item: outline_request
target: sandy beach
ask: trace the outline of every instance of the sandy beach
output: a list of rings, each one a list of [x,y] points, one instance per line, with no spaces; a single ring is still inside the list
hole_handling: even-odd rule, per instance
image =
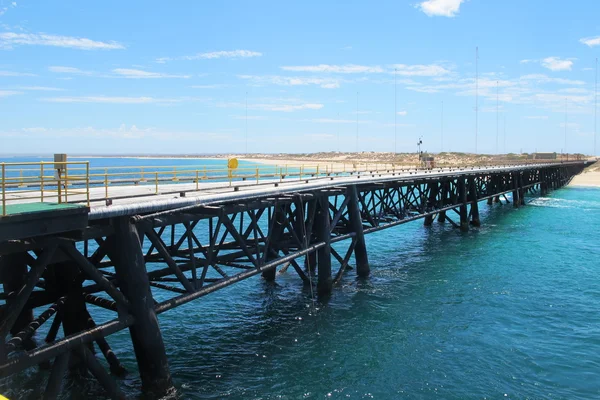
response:
[[[303,166],[307,168],[315,168],[319,165],[319,170],[333,172],[337,172],[350,171],[357,168],[365,170],[372,168],[374,170],[379,170],[407,168],[414,167],[414,165],[404,165],[387,163],[375,161],[370,162],[344,161],[316,160],[279,159],[261,158],[239,158],[239,160],[247,162],[251,164],[260,164],[280,166],[298,167]]]
[[[597,167],[595,170],[584,172],[574,177],[572,181],[570,182],[569,186],[578,187],[596,187],[600,188],[600,172]]]

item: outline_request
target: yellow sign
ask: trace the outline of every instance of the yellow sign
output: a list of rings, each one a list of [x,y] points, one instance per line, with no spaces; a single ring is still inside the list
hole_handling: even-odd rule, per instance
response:
[[[238,166],[238,160],[235,158],[233,158],[228,160],[228,164],[227,164],[229,169],[236,169]]]
[[[0,400],[9,400],[7,398],[1,395],[0,396]]]

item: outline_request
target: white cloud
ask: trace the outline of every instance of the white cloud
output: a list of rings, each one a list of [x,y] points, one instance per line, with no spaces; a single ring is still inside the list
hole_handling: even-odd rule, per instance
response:
[[[50,35],[42,33],[36,34],[5,32],[0,34],[0,48],[11,48],[20,45],[30,45],[49,46],[69,48],[73,48],[83,50],[102,50],[125,49],[125,46],[116,42],[102,42],[89,39],[66,36]]]
[[[570,122],[564,123],[566,122],[561,122],[560,124],[559,122],[559,127],[563,128],[567,127],[568,128],[572,128],[577,129],[580,127],[580,123]]]
[[[357,121],[354,119],[342,119],[322,118],[317,118],[315,119],[305,120],[307,121],[317,123],[323,123],[342,124],[356,124]],[[364,121],[360,120],[359,123],[366,123],[366,121]]]
[[[575,113],[590,114],[590,106],[593,102],[593,94],[591,91],[579,88],[580,87],[561,89],[554,89],[554,91],[550,91],[546,89],[540,89],[525,82],[525,84],[507,89],[513,96],[512,102],[516,104],[529,105],[536,108],[549,110],[563,114],[565,110],[565,99],[568,103],[569,114]]]
[[[600,44],[600,36],[595,36],[597,37],[589,37],[580,39],[580,43],[584,44],[590,47],[599,46]]]
[[[163,57],[156,59],[156,63],[165,63],[169,61],[176,60],[188,60],[211,59],[215,59],[226,58],[230,59],[247,58],[259,57],[263,55],[262,53],[254,51],[246,50],[234,50],[230,51],[219,51],[199,53],[189,56],[185,56],[173,58],[169,57]]]
[[[478,109],[482,112],[487,113],[491,113],[504,112],[504,108],[501,104],[499,107],[494,106],[481,107]]]
[[[285,66],[281,67],[282,70],[296,72],[325,73],[353,74],[388,73],[395,73],[402,76],[437,77],[449,74],[449,70],[441,66],[433,64],[429,65],[419,65],[395,64],[387,67],[358,65],[352,64],[340,65],[318,64],[320,65],[298,66]]]
[[[79,75],[93,75],[93,71],[85,71],[78,68],[73,67],[59,66],[51,66],[47,68],[49,71],[57,73],[63,73]]]
[[[336,137],[336,136],[332,134],[318,133],[315,133],[311,134],[305,134],[304,137],[306,137],[312,140],[328,140]]]
[[[411,76],[432,77],[436,77],[448,74],[451,72],[447,69],[438,65],[414,65],[396,64],[392,66],[395,70],[395,73],[402,76]]]
[[[52,87],[38,86],[21,86],[23,87],[18,87],[19,90],[34,91],[63,91],[66,89]]]
[[[535,63],[539,63],[545,68],[549,69],[553,71],[562,71],[571,70],[574,63],[575,58],[567,59],[561,59],[560,57],[556,57],[548,57],[541,60],[537,59],[527,59],[519,61],[522,64]]]
[[[280,111],[287,112],[303,110],[317,110],[323,108],[323,104],[311,103],[306,104],[291,105],[287,104],[281,105],[261,104],[254,105],[254,108],[260,109],[268,111]]]
[[[132,125],[128,128],[126,124],[121,124],[118,129],[119,134],[124,138],[131,139],[138,139],[144,137],[145,133],[149,132],[151,130],[149,129],[143,129],[143,130],[136,127],[136,125]]]
[[[29,128],[23,128],[22,131],[29,133],[42,133],[47,131],[47,129],[42,127],[33,127]]]
[[[0,9],[0,16],[1,16],[6,13],[9,9],[9,7],[3,7],[1,8]],[[16,2],[12,2],[11,1],[10,6],[13,7],[13,8],[17,6],[17,4]]]
[[[0,90],[0,98],[5,97],[11,96],[13,95],[22,94],[21,92],[9,90]]]
[[[207,85],[194,85],[190,86],[191,88],[200,89],[217,89],[222,88],[230,86],[226,84],[209,84]]]
[[[324,104],[314,103],[309,103],[294,99],[268,99],[260,100],[256,101],[252,101],[247,104],[248,109],[265,111],[288,112],[306,110],[317,110],[323,108]],[[232,108],[242,108],[246,107],[246,103],[217,103],[217,107]]]
[[[541,62],[542,66],[553,71],[562,71],[571,70],[573,65],[573,61],[569,59],[562,59],[558,57],[546,57]]]
[[[137,69],[130,69],[118,68],[111,71],[121,77],[132,79],[145,79],[168,78],[181,78],[185,79],[190,78],[190,75],[177,75],[145,71]]]
[[[234,118],[232,119],[241,120],[265,120],[268,118],[264,116],[250,116],[240,115],[236,115],[232,117]]]
[[[33,76],[37,76],[36,74],[28,73],[17,72],[9,71],[0,71],[0,76],[7,77],[20,77],[27,76],[31,77]]]
[[[479,103],[480,110],[485,110],[487,106],[495,105],[491,108],[495,113],[496,89],[497,84],[499,89],[499,102],[525,105],[544,110],[550,110],[554,112],[564,112],[565,96],[569,104],[569,113],[590,114],[590,109],[589,105],[593,103],[593,93],[585,89],[586,82],[580,80],[557,78],[542,74],[530,74],[511,79],[505,78],[504,74],[490,73],[483,73],[479,79]],[[452,79],[434,77],[426,81],[407,83],[405,87],[409,90],[424,93],[450,92],[458,96],[475,96],[475,78],[461,78],[452,70],[448,76]],[[540,63],[540,60],[534,60],[530,62]]]
[[[520,76],[520,80],[525,81],[534,81],[540,83],[553,83],[567,85],[584,85],[585,83],[584,81],[567,79],[550,77],[546,75],[542,74],[530,74],[526,75]]]
[[[414,128],[418,125],[417,124],[409,123],[396,123],[398,124],[392,123],[382,123],[380,124],[376,124],[376,125],[384,128],[401,127],[410,128]]]
[[[534,103],[537,102],[545,103],[547,105],[553,108],[564,111],[565,104],[565,100],[567,101],[569,110],[572,110],[572,106],[577,106],[590,104],[593,97],[592,95],[565,95],[557,93],[538,93],[533,95]]]
[[[427,93],[436,93],[445,90],[456,90],[457,95],[469,96],[475,94],[476,82],[474,78],[467,78],[463,79],[458,79],[449,83],[445,83],[432,85],[418,85],[408,86],[407,89],[418,92]],[[485,78],[480,78],[477,83],[480,97],[496,97],[496,87],[503,88],[509,88],[518,84],[516,82],[509,80],[505,80]],[[510,98],[501,92],[500,99],[502,101],[510,101]]]
[[[280,68],[285,71],[304,72],[335,73],[383,73],[384,69],[379,66],[367,66],[350,64],[344,65],[338,65],[318,64],[320,65],[304,66],[284,66]]]
[[[406,89],[411,90],[416,92],[425,93],[437,93],[444,89],[444,85],[443,85],[436,86],[410,86]]]
[[[199,53],[193,56],[183,57],[186,59],[192,60],[197,59],[207,59],[230,58],[245,58],[258,57],[262,56],[262,53],[254,51],[244,50],[235,50],[233,51],[217,51],[213,52]]]
[[[557,92],[564,93],[581,94],[585,94],[589,93],[587,89],[581,88],[564,88],[566,89],[561,89]]]
[[[182,101],[181,99],[169,99],[149,97],[134,97],[88,96],[83,96],[79,97],[65,97],[43,98],[42,101],[60,103],[95,103],[118,104],[137,104],[160,103],[174,103]]]
[[[190,78],[191,75],[172,74],[153,72],[146,71],[138,69],[122,68],[117,68],[112,70],[111,73],[100,73],[93,71],[79,69],[79,68],[63,66],[53,66],[48,67],[49,71],[57,73],[87,76],[92,76],[104,78],[116,78],[139,79],[177,78],[186,79]]]
[[[420,3],[415,6],[429,16],[435,16],[454,17],[459,11],[460,6],[465,0],[427,0]]]
[[[337,79],[329,78],[319,78],[297,77],[288,77],[272,75],[265,76],[243,75],[238,75],[238,78],[248,80],[257,85],[268,84],[273,84],[283,86],[293,86],[316,85],[328,89],[339,88],[341,82]]]
[[[406,111],[399,111],[398,110],[397,115],[404,116],[405,116],[409,113]]]
[[[214,140],[218,139],[223,140],[228,139],[226,134],[214,132],[191,132],[183,131],[163,130],[155,128],[140,128],[135,125],[130,125],[122,124],[117,128],[97,128],[90,126],[70,128],[49,128],[39,127],[23,128],[17,131],[0,131],[0,136],[6,136],[23,137],[24,133],[30,136],[40,135],[56,137],[66,137],[87,138],[94,137],[102,139],[110,138],[111,140],[124,139],[138,139],[145,137],[152,139],[164,141],[185,140]]]

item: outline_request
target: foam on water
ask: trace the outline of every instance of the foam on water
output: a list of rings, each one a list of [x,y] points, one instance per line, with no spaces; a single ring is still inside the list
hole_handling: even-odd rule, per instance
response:
[[[529,202],[530,205],[537,206],[545,207],[564,208],[574,208],[586,210],[600,210],[600,201],[588,200],[582,200],[566,199],[550,197],[538,197]]]

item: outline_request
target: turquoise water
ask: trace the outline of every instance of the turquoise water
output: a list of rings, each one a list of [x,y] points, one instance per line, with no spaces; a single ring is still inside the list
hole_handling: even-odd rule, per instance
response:
[[[549,197],[532,199],[527,206],[515,210],[511,205],[480,205],[482,226],[465,233],[436,223],[429,229],[417,221],[366,236],[372,273],[371,278],[358,281],[350,270],[328,300],[313,303],[310,290],[304,288],[292,269],[278,276],[274,285],[255,277],[161,315],[159,319],[178,396],[183,399],[365,399],[485,399],[509,398],[516,399],[581,399],[600,398],[600,290],[599,267],[600,189],[568,188],[553,192]],[[140,382],[127,330],[107,339],[131,373],[121,383],[124,392],[138,397]],[[5,383],[21,398],[36,398],[35,392],[47,375],[33,371]],[[86,397],[101,398],[92,381]]]
[[[417,222],[367,236],[372,275],[368,280],[358,281],[349,273],[329,301],[312,310],[310,293],[302,291],[297,278],[288,273],[273,287],[256,278],[161,317],[174,378],[184,398],[244,398],[277,399],[320,398],[364,398],[395,399],[536,398],[587,399],[600,397],[600,367],[599,264],[600,190],[568,188],[515,211],[511,206],[483,206],[482,227],[463,234],[447,226],[436,225],[429,230]]]

